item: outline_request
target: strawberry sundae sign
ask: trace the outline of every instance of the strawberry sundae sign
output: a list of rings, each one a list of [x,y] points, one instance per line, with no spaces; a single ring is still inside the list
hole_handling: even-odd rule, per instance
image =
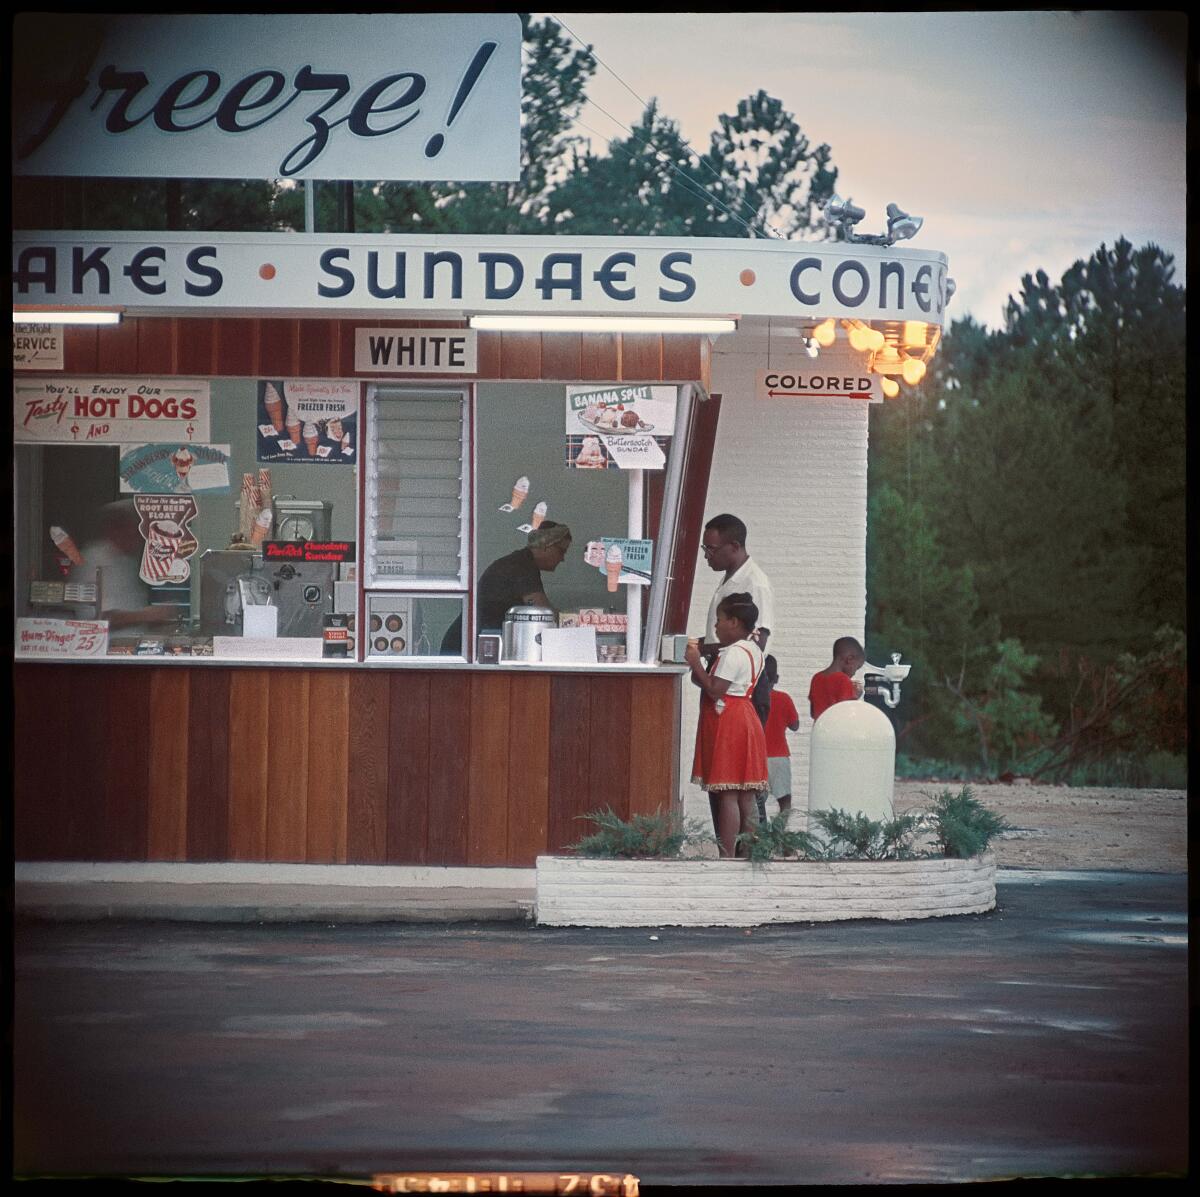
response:
[[[208,442],[210,434],[210,388],[208,382],[183,379],[150,380],[27,379],[15,379],[13,440],[17,443],[133,444],[171,442]]]

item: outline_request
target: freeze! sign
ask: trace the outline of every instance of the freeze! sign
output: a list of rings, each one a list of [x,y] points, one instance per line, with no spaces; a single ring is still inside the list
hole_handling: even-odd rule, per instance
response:
[[[177,15],[21,14],[14,23],[12,167],[16,174],[71,176],[414,180],[516,180],[519,176],[521,23],[516,13],[216,14]]]

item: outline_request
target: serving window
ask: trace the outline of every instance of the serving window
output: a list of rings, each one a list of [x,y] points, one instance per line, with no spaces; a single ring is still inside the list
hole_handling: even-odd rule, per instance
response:
[[[380,664],[495,661],[505,610],[530,600],[552,608],[553,632],[540,637],[542,663],[615,663],[641,660],[643,638],[665,586],[670,549],[656,544],[658,511],[671,512],[669,476],[679,468],[675,410],[685,389],[666,384],[503,382],[409,384],[286,378],[21,378],[15,383],[16,647],[19,658],[186,657],[255,661],[335,659]],[[559,560],[523,558],[548,540],[564,549]]]
[[[17,657],[180,656],[237,659],[322,659],[333,615],[352,624],[356,608],[359,423],[359,383],[332,380],[256,379],[19,379],[15,383],[16,647]]]
[[[671,464],[679,388],[673,385],[585,384],[501,382],[477,384],[476,393],[476,490],[474,628],[477,636],[497,632],[503,608],[521,602],[534,584],[522,556],[552,524],[570,530],[570,547],[560,561],[548,544],[538,571],[543,597],[556,614],[559,632],[542,636],[542,660],[612,663],[639,660],[643,610],[657,569],[666,571],[655,555],[657,528],[647,531],[648,477],[665,478]]]

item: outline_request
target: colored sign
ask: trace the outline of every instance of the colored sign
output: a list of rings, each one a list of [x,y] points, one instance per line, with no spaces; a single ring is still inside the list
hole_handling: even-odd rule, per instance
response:
[[[723,315],[918,321],[942,326],[948,289],[947,257],[938,251],[838,242],[803,243],[778,239],[354,234],[126,232],[74,234],[63,231],[19,231],[12,234],[13,305],[122,306],[133,312],[212,310],[247,314],[275,307],[333,316],[375,312],[385,318],[429,318],[449,312],[704,316]]]
[[[17,620],[15,649],[17,657],[45,657],[79,659],[107,655],[109,626],[108,621],[77,621],[36,618],[21,618]]]
[[[520,174],[521,22],[514,13],[339,13],[110,14],[77,22],[54,13],[20,13],[13,27],[13,171],[18,174],[62,176],[423,180],[517,180]],[[49,53],[58,69],[47,69]]]
[[[45,323],[13,323],[13,368],[29,370],[62,370],[64,366],[63,347],[64,341],[62,325]]]
[[[187,526],[197,513],[196,499],[191,495],[139,495],[133,499],[139,518],[139,531],[146,543],[139,571],[140,578],[149,585],[177,584],[186,581],[190,575],[190,566],[187,560],[199,547]]]
[[[207,442],[210,437],[210,388],[207,382],[182,379],[150,380],[27,379],[14,379],[14,442],[20,443],[138,444],[171,442]]]
[[[356,457],[359,384],[355,382],[262,380],[258,383],[257,438],[257,462],[262,463],[287,462],[300,464],[329,465],[352,464]]]
[[[362,373],[385,374],[397,373],[410,374],[473,374],[477,372],[477,332],[469,329],[358,328],[355,333],[355,371]]]
[[[173,492],[227,492],[230,488],[230,470],[231,450],[229,445],[174,444],[166,443],[123,447],[118,470],[121,493],[159,494]]]
[[[779,401],[838,398],[870,402],[882,402],[881,376],[867,371],[867,354],[841,352],[834,354],[823,353],[817,358],[756,372],[755,397],[760,400]]]

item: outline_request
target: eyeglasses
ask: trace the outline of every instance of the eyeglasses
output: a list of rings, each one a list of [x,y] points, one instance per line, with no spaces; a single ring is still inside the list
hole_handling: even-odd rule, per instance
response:
[[[702,549],[703,555],[709,556],[725,547],[724,544],[711,545],[703,544]]]

